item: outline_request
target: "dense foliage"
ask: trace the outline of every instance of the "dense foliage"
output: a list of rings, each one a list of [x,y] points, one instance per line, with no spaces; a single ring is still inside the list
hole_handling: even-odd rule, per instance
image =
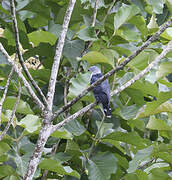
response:
[[[87,113],[70,122],[50,136],[45,147],[38,167],[34,177],[38,179],[44,176],[48,179],[71,180],[79,179],[84,180],[117,180],[121,179],[144,180],[164,180],[172,178],[172,146],[171,142],[172,136],[172,79],[170,73],[172,73],[172,53],[169,53],[157,66],[129,87],[111,98],[112,118],[106,118],[100,130],[99,126],[103,117],[100,104]],[[99,0],[96,22],[95,26],[91,26],[95,4],[95,0],[77,0],[72,16],[66,38],[60,65],[56,86],[53,109],[56,110],[78,95],[89,86],[90,75],[87,71],[90,65],[99,64],[104,74],[117,66],[136,50],[158,30],[160,26],[171,17],[172,9],[172,0]],[[62,27],[63,20],[69,0],[16,0],[16,10],[22,54],[31,74],[46,96],[56,46]],[[33,151],[41,128],[42,114],[22,83],[21,98],[13,122],[0,144],[0,179],[20,179],[25,175],[29,159]],[[172,38],[172,27],[169,27],[159,38],[143,51],[121,70],[109,78],[112,92],[124,84],[146,68],[162,51],[166,45]],[[10,56],[15,58],[16,48],[10,8],[10,4],[8,0],[2,0],[0,7],[0,41]],[[1,133],[6,127],[17,99],[19,77],[15,72],[12,77],[1,115]],[[95,100],[91,91],[69,109],[55,119],[54,124],[66,118]],[[2,96],[11,67],[0,51],[0,95]],[[98,129],[99,133],[94,139]],[[90,147],[94,144],[93,149]]]

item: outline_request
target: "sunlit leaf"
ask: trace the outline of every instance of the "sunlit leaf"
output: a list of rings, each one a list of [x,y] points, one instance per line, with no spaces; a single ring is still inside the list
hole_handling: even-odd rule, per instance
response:
[[[69,166],[65,166],[61,165],[59,161],[45,158],[39,165],[41,169],[43,169],[55,172],[59,174],[60,175],[68,175],[73,176],[79,178],[80,178],[80,176],[78,172],[74,170]]]
[[[52,33],[40,30],[39,31],[35,31],[29,34],[28,35],[30,41],[36,46],[40,45],[38,44],[42,42],[49,43],[52,45],[54,45],[57,39],[57,37],[53,34]]]

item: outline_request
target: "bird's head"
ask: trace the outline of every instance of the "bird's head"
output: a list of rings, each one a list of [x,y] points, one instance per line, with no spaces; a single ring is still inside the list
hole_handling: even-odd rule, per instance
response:
[[[96,66],[92,66],[88,69],[92,74],[92,75],[101,73],[101,70]]]

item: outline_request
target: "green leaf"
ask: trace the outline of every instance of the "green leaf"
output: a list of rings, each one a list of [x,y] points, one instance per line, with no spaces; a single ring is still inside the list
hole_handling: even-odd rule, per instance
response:
[[[18,104],[16,112],[23,114],[33,114],[33,112],[30,107],[29,104],[28,104],[22,100],[20,100],[19,104]],[[5,100],[3,106],[4,109],[8,109],[12,110],[16,102],[17,98],[12,96],[7,96]]]
[[[24,21],[28,18],[34,18],[35,15],[36,17],[36,13],[30,12],[32,11],[23,10],[18,12],[21,20]]]
[[[45,158],[39,165],[41,169],[44,169],[58,173],[60,175],[68,175],[73,176],[79,178],[80,178],[80,176],[78,172],[72,169],[68,166],[64,166],[59,163],[59,161]]]
[[[70,81],[69,92],[67,97],[72,99],[72,98],[76,97],[84,90],[89,86],[90,79],[90,75],[88,71],[87,73],[83,74],[80,73],[76,75],[76,77],[71,78]],[[88,94],[81,99],[87,100],[91,100],[92,102],[93,98],[90,97],[90,93]]]
[[[143,16],[138,16],[140,15],[136,16],[135,16],[130,19],[129,22],[135,25],[140,32],[141,32],[142,36],[143,37],[147,36],[148,32],[147,25],[146,27],[146,22]]]
[[[76,136],[79,136],[85,132],[86,130],[84,126],[80,124],[78,120],[75,119],[71,121],[65,125],[65,129]]]
[[[147,50],[143,51],[138,55],[130,62],[129,61],[128,66],[135,69],[136,68],[140,70],[142,70],[146,68],[150,63],[151,62],[158,56],[158,53],[153,50]]]
[[[148,96],[149,95],[157,97],[158,95],[158,89],[156,84],[155,83],[153,84],[147,81],[143,81],[139,80],[137,81],[129,87],[132,88],[140,90],[144,95],[144,96]]]
[[[100,52],[94,51],[90,51],[92,52],[89,52],[82,57],[82,60],[86,60],[87,61],[91,64],[103,63],[110,64],[113,68],[114,66],[114,62],[113,64],[111,60],[110,60]]]
[[[168,126],[164,120],[158,119],[153,116],[151,116],[148,123],[146,127],[149,129],[156,130],[171,131],[172,129],[170,126]]]
[[[108,139],[105,138],[100,141],[103,142],[108,143],[112,145],[116,148],[118,149],[123,153],[125,153],[125,150],[120,146],[120,142],[118,140]]]
[[[87,27],[83,29],[78,32],[78,38],[79,38],[85,41],[93,41],[97,40],[97,36],[95,31],[94,28],[95,27]]]
[[[2,179],[5,180],[20,180],[19,176],[9,175],[11,176],[8,176]]]
[[[1,141],[0,144],[0,155],[4,155],[3,154],[11,149],[9,145],[6,143]]]
[[[13,36],[13,33],[7,28],[6,27],[3,34],[4,36],[8,41],[8,45],[15,46],[15,40]]]
[[[165,62],[160,64],[158,71],[156,73],[157,79],[159,79],[171,73],[172,71],[172,62],[168,61],[170,62]]]
[[[36,28],[37,28],[48,25],[48,19],[39,15],[40,14],[37,14],[33,17],[35,18],[28,19],[28,21],[31,27]]]
[[[38,44],[42,42],[49,43],[52,45],[54,45],[57,39],[57,37],[53,34],[49,32],[40,30],[39,31],[35,31],[29,34],[28,35],[30,41],[36,46],[40,45]]]
[[[133,159],[131,159],[133,160],[129,162],[129,167],[127,171],[129,173],[135,172],[138,167],[140,164],[141,163],[146,160],[149,160],[150,158],[150,156],[153,150],[153,148],[154,147],[150,146],[146,148],[138,151],[135,155]]]
[[[171,91],[165,92],[160,92],[158,98],[157,96],[157,100],[152,102],[149,102],[146,104],[145,113],[148,114],[153,111],[157,108],[163,103],[169,100],[172,96],[172,89]]]
[[[147,173],[141,170],[138,170],[137,168],[136,173],[137,175],[139,180],[148,180],[148,176]]]
[[[110,176],[110,175],[115,173],[117,169],[117,160],[115,156],[111,153],[105,152],[106,153],[96,155],[91,159],[88,160],[88,164],[87,166],[88,172],[88,176],[89,180],[109,180]]]
[[[133,5],[129,5],[123,4],[122,5],[118,12],[115,14],[114,19],[114,31],[116,31],[120,26],[126,22],[135,15],[139,13],[140,10],[139,10],[137,6]]]
[[[50,77],[51,71],[48,69],[39,69],[33,70],[35,69],[29,69],[29,71],[35,80],[36,78],[37,81],[41,81],[48,82]]]
[[[63,51],[63,54],[69,61],[73,66],[73,67],[77,66],[78,63],[77,58],[78,56],[79,58],[84,50],[85,46],[85,45],[84,41],[80,40],[66,40],[65,43]]]
[[[125,88],[125,92],[131,97],[131,101],[132,101],[138,106],[140,106],[144,104],[144,98],[143,93],[139,90],[131,88],[127,88],[126,90]]]
[[[120,154],[115,153],[115,156],[118,160],[118,164],[122,167],[126,169],[128,169],[128,164],[129,164],[127,159],[125,157],[118,155]]]
[[[161,35],[161,37],[166,38],[164,39],[172,40],[172,27],[170,27],[166,29]]]
[[[163,112],[172,112],[172,104],[170,102],[166,102],[164,103],[159,106],[154,110],[153,111],[149,111],[149,113],[146,113],[145,110],[146,106],[142,107],[139,111],[136,117],[137,118],[141,118],[156,114]]]
[[[32,133],[38,130],[41,126],[41,120],[38,116],[29,114],[22,119],[21,120],[20,122],[16,122],[18,123],[16,124],[26,128],[26,130],[30,133]]]
[[[18,11],[23,8],[27,5],[29,4],[29,0],[16,0],[17,4],[16,9]]]
[[[104,139],[111,139],[113,140],[125,142],[125,143],[135,145],[137,147],[144,148],[146,145],[144,141],[144,139],[143,139],[134,131],[132,132],[127,133],[119,132],[114,132],[106,136]]]
[[[157,159],[158,158],[162,159],[168,163],[170,163],[171,165],[172,159],[172,154],[168,152],[157,152],[159,153],[155,153],[154,155]]]
[[[65,129],[63,128],[61,128],[59,129],[52,134],[50,135],[53,137],[64,139],[72,139],[73,137],[71,133]]]
[[[148,2],[153,8],[153,12],[157,14],[162,14],[163,12],[164,5],[165,1],[163,0],[157,0],[159,1],[155,0],[148,0]]]
[[[112,49],[103,49],[102,48],[101,53],[103,53],[104,56],[108,58],[109,63],[111,64],[114,69],[115,66],[115,59],[118,59],[119,58],[119,54],[117,53],[118,52]]]
[[[156,167],[158,168],[155,168],[151,170],[151,174],[149,174],[149,179],[154,180],[162,180],[165,179],[163,180],[167,179],[167,180],[172,178],[168,176],[167,172],[160,167]]]
[[[58,24],[56,24],[52,21],[50,21],[48,25],[48,32],[52,33],[52,34],[56,35],[57,39],[59,37],[62,30],[62,25]],[[68,29],[67,34],[67,38],[66,41],[68,39],[69,40],[70,38],[71,40],[74,35],[74,31],[73,31],[69,29]],[[75,41],[77,40],[72,40]]]
[[[134,105],[124,107],[126,106],[124,106],[121,110],[120,116],[121,115],[123,119],[127,120],[135,118],[139,109],[139,107],[138,107],[134,104]]]
[[[7,159],[9,159],[7,154],[2,154],[4,155],[0,155],[0,162],[5,162],[9,160]]]
[[[120,30],[118,30],[116,34],[120,35],[120,36],[128,41],[133,42],[139,42],[141,40],[140,36],[140,32],[139,32],[135,29],[134,28],[130,29],[127,27],[121,27]]]
[[[112,123],[103,123],[102,127],[101,128],[99,133],[99,137],[100,139],[106,136],[114,131],[113,127],[112,129],[113,125]],[[101,123],[101,121],[96,121],[96,124],[99,130]]]
[[[0,178],[2,178],[10,175],[15,174],[15,171],[11,166],[7,165],[2,165],[0,166],[0,170],[1,174],[0,172]]]

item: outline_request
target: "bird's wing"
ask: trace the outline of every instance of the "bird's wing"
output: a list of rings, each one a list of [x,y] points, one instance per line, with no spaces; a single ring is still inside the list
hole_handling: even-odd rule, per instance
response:
[[[96,93],[101,93],[99,92],[106,94],[109,100],[110,100],[110,87],[108,81],[109,80],[106,80],[104,81],[100,84],[96,86],[97,87],[93,89],[93,92]],[[92,84],[97,81],[97,80],[103,76],[100,72],[99,74],[93,75],[91,79],[91,84]]]

